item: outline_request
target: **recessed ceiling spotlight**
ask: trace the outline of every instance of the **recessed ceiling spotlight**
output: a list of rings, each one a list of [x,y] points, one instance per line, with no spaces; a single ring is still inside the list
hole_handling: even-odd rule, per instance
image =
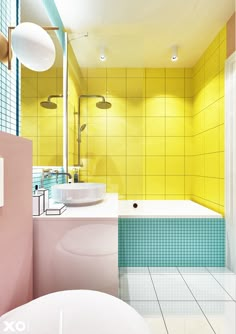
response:
[[[178,60],[178,49],[177,45],[173,45],[175,46],[172,46],[172,52],[171,61],[174,62]]]
[[[100,54],[100,61],[104,61],[102,62],[106,61],[106,55],[104,54]]]
[[[100,49],[100,53],[99,57],[100,61],[104,62],[105,60],[106,62],[107,58],[106,52],[104,48],[102,48]]]

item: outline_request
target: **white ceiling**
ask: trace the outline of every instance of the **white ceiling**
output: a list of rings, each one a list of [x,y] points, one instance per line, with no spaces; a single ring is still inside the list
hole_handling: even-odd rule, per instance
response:
[[[113,67],[192,67],[215,36],[233,13],[235,9],[234,0],[112,0],[54,0],[67,31],[74,34],[69,36],[73,49],[81,67],[96,67],[100,66]],[[176,44],[179,46],[179,61],[175,63],[170,62],[171,46]],[[107,54],[107,60],[104,64],[99,61],[99,53],[104,47]],[[89,37],[80,37],[87,32]]]
[[[32,22],[42,26],[50,26],[52,25],[49,18],[46,10],[42,2],[42,0],[21,0],[21,22]],[[56,35],[54,31],[50,31],[47,33],[49,33],[54,43],[56,50],[56,57],[55,61],[54,66],[58,67],[62,67],[63,61],[63,54],[61,46]]]

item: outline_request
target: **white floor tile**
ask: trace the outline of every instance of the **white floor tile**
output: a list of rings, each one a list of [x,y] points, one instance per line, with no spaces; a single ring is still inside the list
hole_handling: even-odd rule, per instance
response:
[[[176,267],[149,267],[149,269],[150,273],[155,274],[177,274],[179,273]]]
[[[188,288],[185,283],[180,274],[178,275],[170,274],[172,275],[163,275],[151,274],[152,278],[155,288],[157,294],[158,300],[194,300],[194,299]]]
[[[178,269],[180,273],[189,274],[209,274],[209,273],[205,267],[178,267]]]
[[[236,332],[236,324],[235,326],[236,318],[236,309],[235,302],[231,302],[229,301],[227,302],[199,302],[200,305],[205,315],[206,315],[214,330],[217,334],[235,334]]]
[[[126,301],[130,300],[137,301],[144,301],[153,300],[153,301],[157,300],[154,288],[151,279],[150,275],[142,274],[135,274],[137,275],[129,274],[121,274],[120,277],[120,285],[119,294],[121,299]]]
[[[198,275],[182,274],[183,277],[186,282],[191,290],[194,296],[197,300],[207,301],[216,300],[221,301],[228,300],[232,300],[229,296],[213,277],[209,274],[210,275]]]
[[[148,324],[150,329],[151,334],[167,334],[166,328],[164,322],[160,309],[159,304],[157,301],[130,301],[129,304],[130,305],[139,313],[144,317]]]
[[[120,267],[119,270],[120,274],[128,273],[129,274],[149,274],[148,267]]]
[[[231,270],[226,267],[207,267],[207,270],[211,273],[215,273],[230,274],[234,274]]]
[[[236,299],[236,275],[228,274],[213,274],[213,275],[215,278],[220,284],[228,293],[235,301]]]
[[[211,327],[195,301],[191,302],[190,301],[174,302],[167,302],[161,301],[160,304],[162,310],[169,334],[212,334],[214,333]]]

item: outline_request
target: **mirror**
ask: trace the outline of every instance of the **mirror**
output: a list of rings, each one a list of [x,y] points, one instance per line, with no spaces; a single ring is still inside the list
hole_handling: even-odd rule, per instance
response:
[[[54,65],[48,71],[42,72],[34,72],[21,65],[21,100],[20,135],[31,140],[33,145],[33,166],[63,166],[63,51],[56,35],[55,31],[48,31],[52,39],[56,48],[56,59]],[[48,15],[41,1],[21,0],[21,22],[32,22],[42,26],[50,26],[52,25],[48,17]]]

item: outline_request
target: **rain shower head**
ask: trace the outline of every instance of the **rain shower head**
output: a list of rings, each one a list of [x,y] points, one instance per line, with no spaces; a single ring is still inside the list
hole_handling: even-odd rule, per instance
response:
[[[111,103],[106,101],[104,96],[100,95],[80,95],[79,98],[79,110],[80,108],[80,99],[83,98],[99,98],[103,100],[96,103],[96,107],[100,109],[107,109],[111,108],[112,104]]]
[[[112,104],[111,103],[104,100],[104,101],[97,102],[96,104],[97,108],[102,109],[107,109],[111,108]]]
[[[60,97],[59,98],[63,97],[63,95],[50,95],[46,101],[44,101],[40,102],[40,104],[43,108],[50,109],[57,109],[57,104],[51,101],[52,98],[56,98]]]

